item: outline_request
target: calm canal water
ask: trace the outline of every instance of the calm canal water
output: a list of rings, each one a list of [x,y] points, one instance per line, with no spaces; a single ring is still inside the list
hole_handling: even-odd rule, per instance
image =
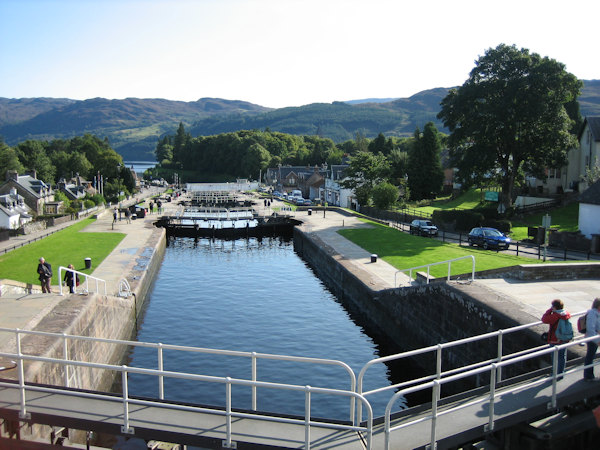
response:
[[[342,360],[357,374],[365,363],[380,356],[379,347],[293,250],[293,242],[280,238],[221,240],[178,238],[170,241],[140,325],[137,340],[200,347]],[[349,378],[343,369],[332,366],[318,366],[296,363],[262,360],[258,364],[258,377],[260,381],[349,389]],[[165,351],[164,369],[207,375],[250,379],[250,359],[169,351]],[[225,405],[225,389],[218,384],[172,379],[165,382],[165,398],[182,401],[213,405]],[[266,389],[258,389],[258,410],[302,415],[304,410],[304,393]],[[347,420],[349,401],[340,397],[313,395],[312,416]],[[130,381],[130,394],[158,396],[157,378],[132,374]],[[390,385],[388,368],[380,363],[367,371],[365,390]],[[132,352],[130,366],[157,368],[156,350],[138,348]],[[251,393],[248,387],[233,387],[233,407],[251,409]],[[387,401],[393,392],[369,397],[376,416],[383,415]]]

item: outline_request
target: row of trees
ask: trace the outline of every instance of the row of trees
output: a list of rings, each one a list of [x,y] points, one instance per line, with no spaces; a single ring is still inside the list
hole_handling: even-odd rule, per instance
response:
[[[11,147],[0,141],[0,167],[3,177],[7,170],[15,170],[21,174],[27,171],[36,171],[37,178],[52,186],[61,179],[69,179],[78,174],[88,180],[92,180],[95,175],[99,173],[103,176],[105,197],[115,200],[120,190],[131,194],[135,187],[135,181],[130,170],[123,165],[122,157],[111,148],[107,139],[101,139],[90,134],[69,139],[60,139],[49,141],[28,140]]]
[[[353,139],[336,145],[331,139],[314,136],[298,136],[278,132],[247,130],[210,136],[191,137],[181,123],[175,135],[165,136],[159,140],[156,150],[156,156],[162,168],[177,170],[194,171],[192,176],[206,181],[242,178],[257,178],[260,172],[279,165],[314,166],[341,164],[345,157],[349,157],[350,162],[348,187],[356,188],[361,204],[368,204],[377,185],[383,183],[399,187],[407,198],[410,191],[412,199],[432,198],[440,192],[444,180],[440,157],[442,139],[433,123],[428,123],[422,133],[417,129],[412,138],[386,137],[382,134],[371,140],[359,134]],[[392,196],[388,186],[386,198]],[[394,201],[399,197],[396,188]]]

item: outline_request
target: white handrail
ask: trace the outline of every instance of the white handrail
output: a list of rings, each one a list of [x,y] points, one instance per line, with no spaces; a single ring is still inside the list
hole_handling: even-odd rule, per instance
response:
[[[354,372],[348,364],[338,360],[263,353],[214,349],[138,341],[130,341],[81,336],[39,331],[6,328],[0,327],[0,332],[16,333],[16,344],[20,343],[21,335],[33,335],[59,338],[63,340],[63,360],[70,360],[69,355],[68,341],[75,340],[121,345],[133,347],[155,348],[157,352],[158,370],[162,372],[164,364],[164,350],[169,350],[247,358],[251,360],[251,379],[257,382],[258,376],[257,360],[273,360],[293,362],[308,364],[336,366],[346,371],[349,378],[349,391],[356,392],[356,377]],[[158,376],[159,399],[164,399],[164,377]],[[252,387],[252,409],[257,411],[257,392],[255,387]],[[354,399],[351,400],[349,420],[353,422],[355,415],[355,408]],[[69,380],[69,376],[65,372],[65,379]],[[71,387],[67,382],[65,387]]]
[[[436,420],[439,416],[481,403],[489,402],[488,431],[494,431],[494,403],[497,397],[496,388],[497,381],[496,374],[502,367],[554,353],[552,372],[552,394],[549,408],[557,408],[557,389],[556,384],[558,380],[557,365],[558,360],[557,356],[559,351],[577,345],[593,341],[599,337],[593,336],[588,338],[579,339],[563,344],[545,348],[528,354],[519,356],[512,359],[490,364],[462,373],[431,381],[396,392],[389,400],[385,413],[385,450],[390,450],[390,436],[391,432],[431,419],[431,431],[430,448],[436,448]],[[490,374],[490,389],[489,394],[464,403],[439,413],[437,409],[440,398],[438,389],[444,384],[487,372]],[[395,427],[391,427],[391,410],[394,403],[402,396],[433,387],[431,414],[425,417],[421,416],[417,419],[405,422]],[[529,387],[545,383],[549,377],[542,377],[532,382],[506,388],[501,394],[511,393]],[[570,373],[600,364],[600,360],[587,366],[577,367],[564,373]]]
[[[102,283],[104,288],[104,295],[107,295],[106,281],[102,279],[98,278],[92,276],[79,271],[62,266],[59,266],[59,280],[60,296],[64,295],[63,290],[62,283],[63,277],[62,272],[73,272],[73,277],[76,277],[78,275],[85,277],[85,287],[84,289],[86,293],[90,293],[89,280],[95,280],[95,292],[100,293],[99,284]]]
[[[472,262],[471,281],[474,281],[475,277],[475,257],[472,255],[468,255],[466,256],[460,257],[449,260],[427,264],[397,271],[395,274],[395,279],[394,286],[398,286],[397,277],[398,274],[401,273],[409,272],[409,277],[412,282],[412,271],[423,268],[427,268],[427,279],[426,284],[429,284],[430,274],[430,267],[443,264],[448,264],[447,280],[449,281],[451,276],[451,264],[456,261],[471,258]]]
[[[203,375],[189,373],[139,368],[61,359],[28,355],[23,355],[20,351],[16,353],[0,353],[1,357],[15,359],[20,367],[19,388],[21,397],[20,416],[27,417],[26,391],[49,392],[56,392],[77,397],[88,397],[101,398],[103,394],[93,394],[75,391],[29,385],[25,382],[22,369],[25,361],[34,361],[65,366],[86,367],[121,372],[122,376],[122,393],[121,400],[124,408],[122,433],[133,433],[129,420],[129,405],[148,405],[168,409],[180,409],[209,412],[214,414],[226,416],[226,447],[231,449],[232,417],[247,417],[257,420],[285,423],[301,424],[305,426],[305,448],[310,450],[310,425],[333,429],[367,433],[367,449],[371,450],[372,438],[373,416],[372,409],[368,401],[362,396],[353,391],[288,384]],[[131,399],[128,394],[128,373],[131,373],[192,380],[213,383],[226,384],[226,411],[197,407],[189,407],[173,404],[168,401],[155,402],[146,400]],[[231,385],[257,387],[305,392],[305,416],[304,420],[266,415],[236,412],[231,409]],[[367,407],[368,415],[366,426],[341,424],[332,422],[315,422],[310,419],[310,393],[349,397],[353,401],[358,400]],[[0,382],[0,386],[15,388],[13,383]],[[115,402],[115,397],[106,395],[108,399]]]
[[[520,325],[506,329],[501,329],[496,331],[448,342],[413,350],[370,360],[361,369],[357,378],[357,392],[366,397],[373,394],[405,387],[426,381],[444,378],[462,372],[494,363],[498,363],[516,358],[547,347],[547,344],[542,345],[510,354],[504,354],[504,336],[520,331],[543,325],[542,321],[537,321],[528,324]],[[436,352],[436,368],[435,373],[418,378],[378,388],[363,392],[364,379],[367,371],[372,366],[432,352]],[[497,354],[489,359],[446,371],[442,371],[442,353],[444,349],[455,347],[493,338],[497,338]],[[502,366],[498,366],[497,382],[502,381]],[[572,314],[572,318],[586,314],[587,310]],[[357,410],[357,421],[360,422],[361,418],[360,403]]]

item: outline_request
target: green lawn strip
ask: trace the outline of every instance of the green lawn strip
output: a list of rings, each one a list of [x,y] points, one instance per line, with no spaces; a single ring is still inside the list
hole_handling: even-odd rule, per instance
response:
[[[106,258],[126,235],[122,233],[88,233],[80,231],[96,219],[90,218],[81,221],[65,229],[55,233],[36,242],[28,244],[5,254],[0,255],[0,278],[3,278],[26,283],[39,284],[37,271],[38,259],[43,256],[51,265],[54,273],[51,285],[58,285],[58,270],[60,266],[67,267],[71,262],[76,270],[89,274]],[[85,260],[88,256],[92,261],[92,269],[85,269]]]
[[[371,253],[375,253],[382,259],[398,269],[402,270],[470,255],[475,256],[475,270],[480,271],[517,265],[538,263],[538,260],[500,253],[475,247],[461,247],[429,238],[414,236],[370,221],[374,228],[345,229],[338,232],[343,236]],[[472,272],[472,263],[470,258],[452,263],[451,274],[456,275]],[[430,267],[430,275],[437,277],[447,276],[447,264]]]
[[[575,232],[578,231],[579,205],[576,201],[565,206],[531,215],[522,220],[513,220],[510,237],[515,240],[520,240],[527,239],[528,226],[542,226],[542,219],[545,214],[549,214],[551,217],[552,228],[561,231]]]

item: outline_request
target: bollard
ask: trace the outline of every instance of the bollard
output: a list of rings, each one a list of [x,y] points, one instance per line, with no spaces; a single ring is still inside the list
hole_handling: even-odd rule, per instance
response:
[[[89,258],[85,258],[84,263],[85,261],[85,269],[90,269],[92,266],[91,258],[87,257]]]
[[[378,255],[376,254],[371,254],[371,263],[373,263],[377,262]]]

